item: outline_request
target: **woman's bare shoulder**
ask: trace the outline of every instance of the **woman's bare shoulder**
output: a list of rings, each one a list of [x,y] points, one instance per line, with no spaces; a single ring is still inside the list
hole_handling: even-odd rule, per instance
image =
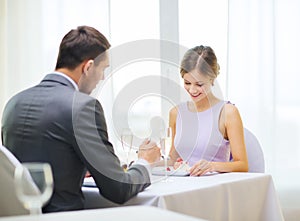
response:
[[[170,111],[170,115],[174,115],[172,116],[177,115],[178,110],[178,106],[173,106],[175,107],[172,107]]]
[[[169,118],[170,122],[175,123],[177,118],[178,108],[178,106],[174,106],[169,112]]]
[[[241,121],[241,117],[238,109],[235,104],[230,103],[226,103],[224,106],[223,111],[225,122],[226,126],[227,125],[234,122],[239,122]]]
[[[223,109],[225,112],[226,116],[230,115],[234,115],[239,114],[239,110],[238,109],[235,105],[229,102],[225,104]]]

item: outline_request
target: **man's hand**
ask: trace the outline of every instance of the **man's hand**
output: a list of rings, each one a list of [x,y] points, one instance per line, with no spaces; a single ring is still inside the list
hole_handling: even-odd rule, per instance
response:
[[[141,145],[140,145],[138,153],[138,157],[139,159],[143,159],[149,162],[150,164],[155,163],[159,161],[161,156],[160,152],[160,148],[157,147],[156,143],[150,140],[151,139],[145,139]]]

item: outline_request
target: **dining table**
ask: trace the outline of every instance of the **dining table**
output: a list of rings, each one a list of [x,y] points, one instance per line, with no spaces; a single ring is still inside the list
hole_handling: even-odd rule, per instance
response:
[[[127,206],[129,207],[108,208],[104,209],[82,210],[78,211],[58,212],[44,214],[34,215],[9,216],[5,217],[0,217],[0,221],[85,221],[83,220],[94,221],[104,220],[107,221],[114,221],[118,220],[123,221],[133,221],[137,220],[150,221],[197,221],[206,221],[203,219],[199,219],[182,214],[166,210],[161,209],[156,207],[146,206]]]
[[[143,191],[139,193],[124,204],[117,204],[108,200],[101,195],[92,178],[87,178],[84,183],[82,189],[86,199],[85,207],[86,209],[143,205],[152,206],[171,211],[202,219],[214,221],[283,221],[284,219],[271,174],[262,173],[232,172],[230,173],[212,173],[197,177],[189,176],[162,176],[152,175],[151,180],[152,184]]]

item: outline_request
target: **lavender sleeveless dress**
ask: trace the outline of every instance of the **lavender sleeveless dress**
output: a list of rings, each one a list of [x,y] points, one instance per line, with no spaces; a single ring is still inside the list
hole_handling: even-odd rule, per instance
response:
[[[185,161],[191,166],[201,159],[204,159],[208,161],[213,161],[224,162],[229,161],[230,155],[230,150],[229,141],[223,138],[223,136],[219,130],[219,119],[220,113],[226,101],[220,101],[209,109],[202,112],[191,112],[188,108],[188,103],[186,102],[182,103],[177,106],[178,110],[176,122],[176,132],[174,140],[174,144],[177,151],[181,158]]]

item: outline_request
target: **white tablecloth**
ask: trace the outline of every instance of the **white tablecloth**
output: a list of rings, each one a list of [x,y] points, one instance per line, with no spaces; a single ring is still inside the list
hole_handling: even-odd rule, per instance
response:
[[[149,205],[154,206],[204,219],[215,221],[223,220],[238,221],[260,221],[280,221],[284,220],[282,214],[278,199],[271,176],[266,174],[252,173],[226,173],[222,174],[217,174],[199,177],[168,177],[169,182],[157,181],[157,177],[153,177],[153,184],[144,191],[140,193],[135,197],[128,201],[125,205]],[[82,187],[87,199],[86,207],[90,208],[120,206],[105,199],[98,194],[98,189],[94,187]]]
[[[199,221],[203,220],[198,219],[181,214],[168,211],[153,207],[145,206],[132,206],[128,207],[124,207],[107,209],[87,210],[67,212],[60,212],[56,213],[44,214],[37,216],[33,217],[28,215],[24,216],[5,217],[1,218],[0,216],[0,221],[98,221],[102,220],[109,221],[118,221],[116,220],[125,221],[133,221],[137,220],[148,221]]]

